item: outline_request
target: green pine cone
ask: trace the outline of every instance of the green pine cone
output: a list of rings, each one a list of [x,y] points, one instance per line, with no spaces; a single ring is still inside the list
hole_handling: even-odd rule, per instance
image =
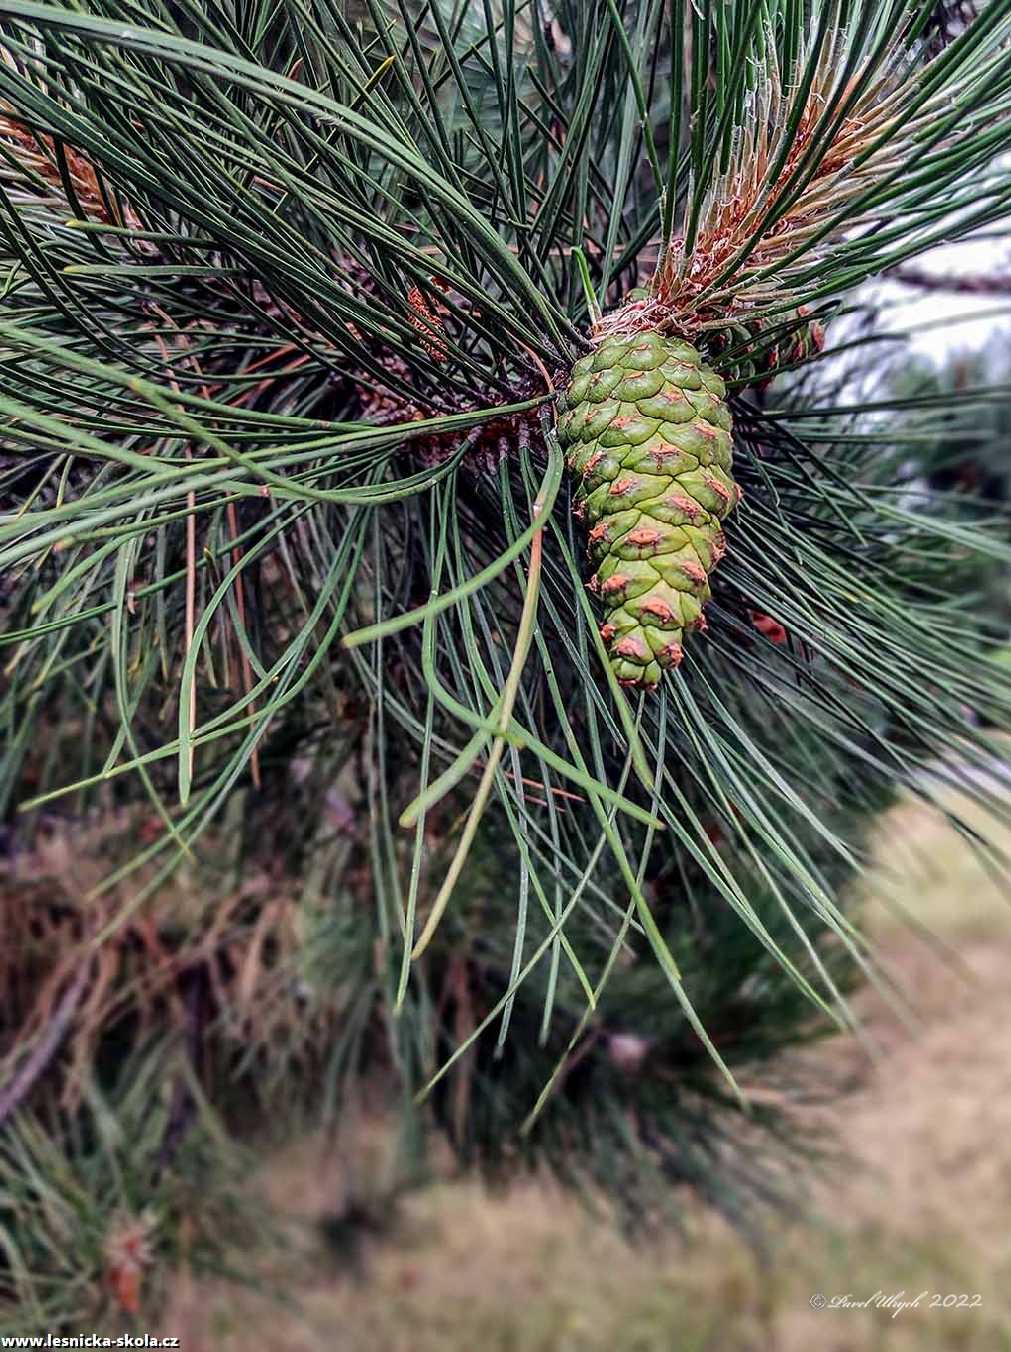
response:
[[[710,595],[708,577],[726,549],[720,523],[739,501],[740,491],[732,477],[732,423],[722,379],[702,363],[698,350],[683,342],[649,331],[605,338],[593,353],[577,362],[559,402],[558,434],[571,469],[581,477],[574,510],[589,521],[590,553],[598,567],[590,586],[607,604],[606,620],[601,629],[617,680],[630,685],[655,688],[664,669],[679,665],[685,633],[704,627],[703,605]]]

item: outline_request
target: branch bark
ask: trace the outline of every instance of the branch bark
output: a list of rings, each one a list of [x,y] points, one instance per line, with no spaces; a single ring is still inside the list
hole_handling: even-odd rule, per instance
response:
[[[898,267],[886,271],[885,277],[924,291],[984,295],[1011,296],[1011,276],[988,274],[941,275],[913,267]]]
[[[0,1095],[0,1126],[16,1111],[58,1050],[65,1037],[82,998],[92,967],[92,959],[88,957],[82,961],[76,975],[62,996],[53,1015],[29,1056]]]

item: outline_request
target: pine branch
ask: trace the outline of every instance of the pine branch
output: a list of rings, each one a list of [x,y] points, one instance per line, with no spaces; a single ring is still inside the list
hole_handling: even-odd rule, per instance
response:
[[[49,1066],[65,1038],[85,993],[93,964],[86,960],[80,962],[76,973],[53,1010],[37,1041],[0,1096],[0,1125],[4,1124],[19,1109]]]
[[[1009,815],[997,732],[1011,728],[1011,694],[993,654],[1007,621],[984,597],[1011,562],[1007,507],[941,477],[945,454],[996,438],[982,415],[1008,406],[1006,387],[889,388],[875,316],[837,341],[831,314],[855,285],[1002,218],[1008,193],[1011,0],[996,0],[939,42],[922,3],[819,5],[635,6],[622,0],[556,7],[329,5],[325,20],[301,4],[168,8],[151,0],[93,0],[82,9],[2,0],[4,135],[0,365],[4,715],[10,745],[0,786],[28,837],[53,804],[147,803],[156,827],[97,889],[113,1006],[143,1013],[164,984],[130,979],[132,918],[151,915],[157,942],[200,953],[217,1001],[206,1041],[268,1102],[286,1102],[293,1082],[327,1086],[324,1114],[357,1079],[393,1075],[405,1103],[423,1091],[463,1158],[548,1160],[561,1175],[608,1184],[608,1161],[631,1150],[629,1207],[649,1210],[657,1178],[686,1179],[711,1195],[717,1170],[745,1194],[750,1155],[728,1162],[739,1114],[708,1058],[753,1082],[754,1064],[809,1028],[852,1027],[847,982],[875,965],[845,901],[869,824],[900,788],[944,808],[957,753],[976,803],[998,821]],[[607,328],[647,325],[693,339],[729,377],[741,507],[730,520],[708,628],[654,700],[629,695],[610,675],[567,475],[553,438],[558,391]],[[218,855],[232,833],[252,874],[305,877],[304,898],[215,888],[216,910],[156,911],[183,871]],[[611,1053],[622,1035],[647,1043],[641,1074],[628,1078]],[[1008,863],[971,823],[956,821],[991,870]]]
[[[885,275],[907,286],[925,291],[983,295],[1011,295],[1011,277],[1004,277],[998,274],[955,274],[947,273],[942,275],[921,269],[906,266],[889,270]]]

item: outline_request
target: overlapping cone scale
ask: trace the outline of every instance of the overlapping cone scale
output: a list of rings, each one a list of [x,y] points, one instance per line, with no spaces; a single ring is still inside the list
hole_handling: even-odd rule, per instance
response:
[[[598,569],[589,587],[600,596],[607,612],[601,629],[615,674],[621,683],[652,688],[665,670],[679,665],[685,634],[705,626],[703,607],[710,594],[708,577],[726,549],[721,523],[739,500],[740,492],[732,477],[732,424],[722,379],[707,367],[694,347],[654,331],[605,338],[592,353],[576,363],[559,402],[558,434],[571,469],[580,479],[575,508],[588,527],[590,554]]]

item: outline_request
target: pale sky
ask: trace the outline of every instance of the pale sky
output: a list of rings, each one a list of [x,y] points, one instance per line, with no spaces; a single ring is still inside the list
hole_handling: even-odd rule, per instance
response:
[[[960,351],[978,352],[989,346],[998,348],[997,361],[1006,368],[1011,338],[1011,296],[977,295],[958,292],[928,292],[890,281],[873,283],[869,290],[871,297],[888,302],[881,316],[883,327],[894,330],[907,330],[913,351],[942,362],[946,355]],[[968,240],[931,251],[910,265],[920,271],[942,276],[983,274],[1006,277],[1011,288],[1011,244],[1005,239]]]

